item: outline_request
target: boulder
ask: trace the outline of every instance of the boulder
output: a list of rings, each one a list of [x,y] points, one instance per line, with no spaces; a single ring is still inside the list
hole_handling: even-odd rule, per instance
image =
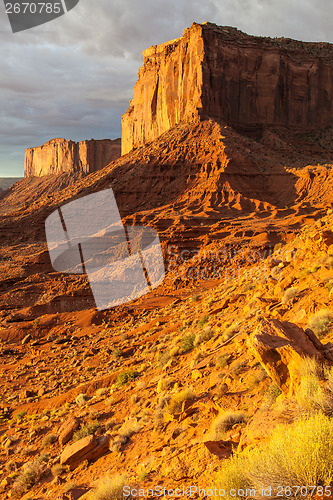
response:
[[[75,432],[79,427],[80,423],[80,420],[76,417],[71,417],[71,418],[65,421],[62,425],[59,430],[59,435],[58,439],[61,446],[65,445],[65,444],[71,440]]]
[[[68,465],[71,470],[75,469],[80,463],[86,460],[89,461],[93,461],[97,459],[101,456],[105,454],[109,449],[110,436],[106,435],[101,436],[97,439],[94,435],[90,435],[76,442],[71,445],[67,446],[61,455],[60,460],[61,465]]]
[[[276,319],[262,319],[254,333],[249,337],[248,344],[255,356],[284,394],[289,396],[293,394],[296,386],[299,383],[297,371],[297,367],[303,358],[308,357],[315,357],[323,363],[332,363],[332,355],[309,328],[305,331],[293,323],[287,322],[282,322]]]

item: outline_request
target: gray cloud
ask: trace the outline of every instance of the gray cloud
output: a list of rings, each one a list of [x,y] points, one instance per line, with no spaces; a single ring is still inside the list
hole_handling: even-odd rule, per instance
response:
[[[66,15],[43,26],[12,35],[3,4],[0,5],[0,41],[2,50],[0,64],[0,176],[23,175],[24,148],[39,145],[54,137],[62,137],[75,140],[109,138],[119,137],[121,132],[120,119],[133,95],[133,89],[142,60],[141,52],[150,45],[157,44],[181,36],[184,28],[190,26],[193,21],[202,22],[207,20],[222,25],[232,25],[251,34],[270,36],[283,36],[315,41],[333,41],[331,22],[333,11],[333,0],[226,0],[171,0],[167,2],[159,0],[100,0],[96,3],[89,0],[80,0],[79,5]]]

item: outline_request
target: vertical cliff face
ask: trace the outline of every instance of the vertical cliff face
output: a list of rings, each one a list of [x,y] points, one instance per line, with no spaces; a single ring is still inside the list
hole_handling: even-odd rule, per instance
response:
[[[35,176],[39,177],[44,175],[77,172],[81,172],[87,174],[100,169],[116,159],[120,156],[120,139],[112,140],[94,140],[82,141],[77,143],[60,138],[54,139],[39,147],[27,149],[25,153],[25,177]]]
[[[201,67],[204,51],[203,40],[200,29],[188,29],[184,31],[183,37],[161,45],[151,47],[143,52],[144,64],[139,71],[139,78],[134,89],[134,97],[129,108],[122,118],[122,155],[128,152],[135,146],[151,141],[178,123],[186,117],[192,117],[197,115],[197,108],[201,106],[202,80],[202,71]]]
[[[196,117],[210,117],[224,121],[240,130],[254,131],[266,126],[281,126],[303,131],[333,126],[333,45],[326,43],[305,43],[287,39],[274,39],[250,36],[234,28],[217,26],[210,23],[194,24],[184,31],[183,37],[144,51],[144,63],[140,70],[130,107],[122,119],[122,155],[128,152],[133,148],[150,141],[181,121],[189,121]]]

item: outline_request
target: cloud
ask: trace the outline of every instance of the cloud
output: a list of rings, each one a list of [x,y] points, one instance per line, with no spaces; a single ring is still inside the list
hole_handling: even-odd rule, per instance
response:
[[[67,14],[45,25],[15,34],[11,32],[4,6],[0,4],[0,176],[23,175],[24,148],[40,145],[53,137],[63,137],[74,140],[109,138],[119,137],[121,133],[121,116],[126,110],[132,97],[138,70],[142,63],[142,51],[147,47],[181,36],[184,28],[189,27],[193,21],[197,22],[210,21],[222,25],[231,25],[251,34],[270,36],[282,36],[315,41],[333,41],[331,22],[333,11],[333,0],[226,0],[164,0],[100,0],[96,3],[89,0],[80,0],[79,5]]]

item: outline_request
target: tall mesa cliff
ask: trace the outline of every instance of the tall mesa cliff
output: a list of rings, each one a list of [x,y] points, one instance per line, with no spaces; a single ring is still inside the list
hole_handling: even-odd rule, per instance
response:
[[[121,153],[120,139],[112,140],[107,139],[103,140],[94,140],[94,139],[78,142],[78,143],[60,138],[51,140],[39,147],[26,149],[25,156],[25,177],[39,177],[44,175],[79,172],[86,174],[99,170],[107,165],[119,157]]]
[[[333,126],[333,45],[328,43],[311,43],[282,38],[274,38],[250,36],[232,27],[221,27],[211,23],[194,24],[185,30],[182,37],[160,45],[152,46],[143,52],[144,60],[129,108],[122,118],[122,154],[128,153],[131,149],[151,141],[182,121],[208,117],[224,121],[240,132],[257,133],[264,127],[284,127],[296,131],[307,131]]]

